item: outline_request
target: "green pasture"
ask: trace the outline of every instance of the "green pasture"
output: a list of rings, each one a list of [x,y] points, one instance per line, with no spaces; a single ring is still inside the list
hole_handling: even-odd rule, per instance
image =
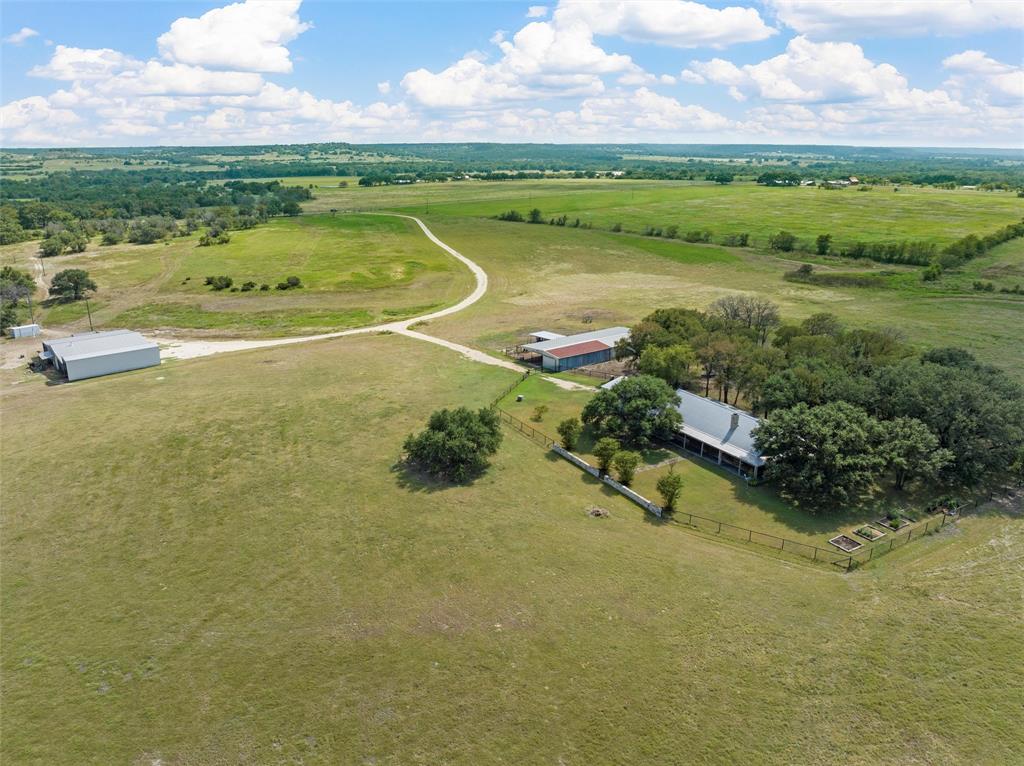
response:
[[[835,246],[842,247],[857,241],[925,241],[943,245],[971,233],[984,234],[1020,220],[1024,213],[1024,200],[1011,193],[907,187],[877,187],[868,191],[807,188],[769,188],[749,182],[721,185],[699,182],[554,179],[495,182],[471,181],[370,188],[319,189],[316,200],[306,206],[312,211],[334,207],[361,209],[390,206],[403,211],[455,217],[492,217],[513,208],[525,215],[533,207],[541,210],[546,220],[563,216],[606,230],[618,223],[627,230],[638,232],[649,226],[661,228],[677,225],[681,235],[690,230],[711,230],[716,240],[726,235],[748,232],[757,246],[766,248],[768,237],[783,228],[808,241],[823,233],[833,234]]]
[[[493,351],[523,341],[529,332],[542,328],[569,334],[601,326],[630,325],[657,307],[676,306],[703,309],[719,297],[742,292],[775,300],[785,321],[798,321],[817,312],[833,312],[851,326],[896,328],[919,347],[958,345],[971,350],[983,359],[1024,377],[1024,297],[972,291],[953,280],[926,284],[911,272],[893,278],[890,288],[829,288],[785,281],[782,274],[796,267],[796,262],[750,250],[671,242],[602,231],[508,223],[482,219],[447,218],[433,215],[423,218],[438,236],[479,263],[490,275],[489,291],[481,301],[455,316],[432,321],[426,331]],[[1009,268],[1019,268],[1024,253],[1012,241],[995,249],[987,256]],[[893,270],[876,264],[862,267],[871,274]]]
[[[438,406],[483,406],[516,378],[507,370],[473,363],[445,349],[399,336],[365,336],[180,362],[107,378],[53,386],[23,371],[0,371],[2,579],[3,761],[11,763],[653,763],[767,763],[1012,763],[1024,747],[1019,551],[1024,542],[1021,520],[998,510],[972,518],[848,575],[735,548],[644,517],[641,510],[509,430],[488,474],[467,487],[440,487],[396,466],[403,440]],[[696,505],[702,493],[727,493],[688,476],[682,505]],[[609,519],[586,516],[593,504],[611,511]]]
[[[458,301],[473,288],[472,274],[426,238],[413,222],[385,215],[327,215],[276,219],[255,229],[232,232],[229,244],[199,248],[197,235],[144,246],[127,244],[104,247],[93,241],[85,253],[43,260],[48,277],[65,268],[85,268],[99,287],[94,303],[94,321],[97,326],[128,326],[138,329],[161,327],[216,331],[237,334],[269,335],[325,331],[424,313]],[[72,329],[83,329],[84,304],[41,306],[41,319],[48,324],[71,324]],[[31,270],[39,265],[34,242],[0,248],[0,261]],[[251,280],[258,287],[251,292],[214,291],[203,283],[206,276],[230,275],[236,288]],[[301,278],[303,288],[284,291],[274,288],[292,274]],[[267,292],[257,289],[264,283],[271,287]]]

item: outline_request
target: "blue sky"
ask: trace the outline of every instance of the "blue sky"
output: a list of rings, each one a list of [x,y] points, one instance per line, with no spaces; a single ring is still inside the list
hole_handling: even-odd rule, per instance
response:
[[[6,146],[283,143],[302,141],[603,141],[823,143],[1021,147],[1024,142],[1024,4],[1008,0],[817,0],[604,2],[518,3],[354,3],[288,0],[249,0],[239,3],[117,2],[5,2],[0,28],[2,59],[0,66],[0,141]]]

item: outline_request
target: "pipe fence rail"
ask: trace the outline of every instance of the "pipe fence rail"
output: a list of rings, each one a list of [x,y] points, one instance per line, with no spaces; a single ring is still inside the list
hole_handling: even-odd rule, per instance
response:
[[[541,446],[549,449],[556,443],[555,440],[499,407],[495,407],[501,420],[512,428]]]
[[[532,370],[525,370],[516,381],[508,386],[496,397],[491,401],[491,406],[496,407],[498,402],[507,396],[513,391],[532,374]]]

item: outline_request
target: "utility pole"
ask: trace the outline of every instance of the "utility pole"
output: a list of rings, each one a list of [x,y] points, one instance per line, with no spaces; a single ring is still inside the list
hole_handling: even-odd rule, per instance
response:
[[[91,332],[95,332],[91,315],[91,311],[89,302],[88,298],[85,298],[89,323]]]

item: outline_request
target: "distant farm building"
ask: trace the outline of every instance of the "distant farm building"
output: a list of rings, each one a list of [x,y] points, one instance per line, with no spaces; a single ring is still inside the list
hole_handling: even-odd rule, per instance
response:
[[[605,329],[565,336],[547,331],[538,331],[530,334],[536,341],[522,346],[523,350],[540,355],[543,369],[556,372],[609,361],[613,358],[615,345],[620,340],[629,336],[629,329],[625,327],[614,327]]]
[[[11,339],[14,339],[39,336],[41,329],[38,324],[26,324],[28,325],[14,326],[8,328]]]
[[[39,358],[52,362],[54,367],[72,381],[159,365],[160,356],[157,344],[147,340],[139,333],[127,330],[110,330],[112,331],[83,333],[43,342],[43,352]]]
[[[760,420],[752,415],[730,405],[712,400],[684,390],[678,390],[681,402],[678,408],[684,419],[679,441],[685,448],[717,463],[732,469],[745,476],[759,479],[765,462],[754,445],[753,431],[760,425]]]

